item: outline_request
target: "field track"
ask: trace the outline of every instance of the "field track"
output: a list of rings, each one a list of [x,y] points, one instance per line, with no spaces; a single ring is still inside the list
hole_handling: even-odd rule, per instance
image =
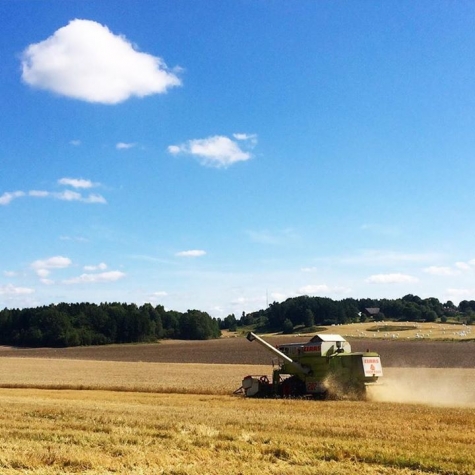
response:
[[[0,357],[72,359],[106,361],[137,362],[168,363],[238,364],[243,365],[269,365],[272,356],[257,343],[249,343],[245,338],[222,338],[217,340],[201,341],[185,341],[169,340],[154,344],[136,344],[99,346],[91,347],[23,349],[0,347]],[[363,351],[369,349],[380,353],[384,367],[431,368],[475,368],[475,341],[458,342],[419,340],[388,340],[354,339],[348,338],[352,345],[352,351]],[[278,336],[265,338],[272,344],[294,341],[306,342],[308,337],[289,337]]]

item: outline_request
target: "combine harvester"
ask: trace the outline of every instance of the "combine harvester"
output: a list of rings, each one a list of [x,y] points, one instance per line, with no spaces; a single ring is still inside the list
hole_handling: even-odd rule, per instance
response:
[[[295,398],[310,397],[316,399],[338,398],[347,397],[361,399],[366,399],[366,387],[377,382],[378,378],[382,376],[382,368],[379,354],[374,352],[351,352],[351,346],[342,336],[333,334],[317,334],[308,343],[292,343],[273,346],[252,332],[248,332],[247,339],[251,342],[256,341],[269,351],[274,354],[272,381],[265,375],[248,375],[242,381],[242,386],[236,392],[244,393],[246,397],[261,398]]]

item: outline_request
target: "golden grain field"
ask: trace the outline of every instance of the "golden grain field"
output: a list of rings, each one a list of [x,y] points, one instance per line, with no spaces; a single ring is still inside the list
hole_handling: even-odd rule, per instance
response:
[[[246,374],[271,374],[271,365],[219,364],[86,360],[58,358],[1,357],[0,363],[0,474],[50,475],[69,474],[103,475],[112,474],[152,475],[305,474],[334,475],[473,475],[475,470],[475,368],[384,368],[383,384],[370,388],[368,401],[253,400],[231,395]]]
[[[422,405],[344,401],[254,400],[229,396],[93,391],[20,389],[0,389],[0,473],[42,475],[79,473],[86,474],[167,474],[171,475],[242,474],[398,475],[423,474],[469,475],[474,473],[475,414],[473,410],[458,408],[432,408]]]
[[[169,393],[229,395],[240,386],[241,380],[247,374],[266,374],[270,376],[271,367],[267,365],[251,365],[125,362],[30,358],[0,358],[0,387],[9,388],[80,389],[89,389]],[[384,377],[380,380],[381,384],[369,389],[370,399],[385,402],[418,403],[439,406],[475,407],[475,369],[455,368],[384,368]]]

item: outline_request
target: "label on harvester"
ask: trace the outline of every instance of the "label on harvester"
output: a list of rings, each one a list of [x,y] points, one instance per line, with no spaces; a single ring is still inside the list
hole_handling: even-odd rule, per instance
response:
[[[381,364],[380,357],[376,357],[363,357],[363,364],[365,377],[371,377],[375,376],[378,377],[382,377],[383,373],[382,372],[382,368]]]

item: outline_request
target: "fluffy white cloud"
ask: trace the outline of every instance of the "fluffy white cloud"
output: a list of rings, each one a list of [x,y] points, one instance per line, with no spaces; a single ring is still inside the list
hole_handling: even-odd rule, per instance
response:
[[[249,160],[252,156],[250,152],[243,150],[238,142],[229,138],[230,137],[216,135],[207,138],[190,140],[185,143],[178,145],[169,145],[168,152],[175,155],[182,153],[196,157],[202,165],[220,168],[225,168],[235,163]],[[237,134],[241,137],[238,140],[251,148],[255,146],[257,139],[255,135]]]
[[[137,51],[136,47],[123,36],[114,34],[105,26],[91,20],[75,19],[45,40],[28,46],[22,55],[22,79],[31,86],[51,91],[64,96],[95,103],[114,104],[124,101],[133,96],[143,97],[151,94],[164,93],[171,87],[182,85],[181,82],[174,72],[169,70],[161,58]]]
[[[41,278],[46,278],[50,273],[51,269],[58,269],[70,267],[72,263],[71,259],[61,256],[55,256],[50,258],[42,260],[37,260],[33,262],[30,266],[37,274]]]
[[[413,283],[418,282],[417,278],[410,275],[398,273],[392,273],[388,274],[376,274],[371,276],[364,281],[368,283],[381,284],[390,284],[409,283]]]
[[[85,273],[75,278],[67,279],[62,282],[66,284],[91,283],[97,283],[114,282],[126,276],[126,274],[120,271],[107,271],[109,272],[95,273]]]
[[[206,255],[206,251],[202,250],[187,250],[185,251],[181,251],[176,253],[176,256],[181,257],[198,257]]]
[[[25,287],[18,287],[12,285],[12,284],[9,284],[5,285],[1,285],[0,288],[0,295],[4,296],[21,295],[30,294],[34,293],[34,289],[29,288]]]

